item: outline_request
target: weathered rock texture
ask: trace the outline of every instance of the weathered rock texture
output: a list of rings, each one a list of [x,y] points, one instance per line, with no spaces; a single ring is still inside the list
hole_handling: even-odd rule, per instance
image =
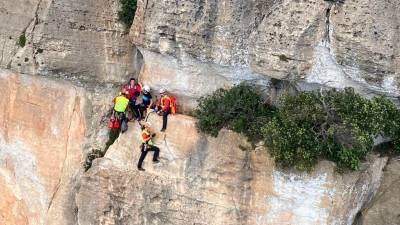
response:
[[[333,224],[351,224],[357,212],[374,194],[379,185],[386,159],[373,157],[366,164],[364,170],[346,175],[340,175],[334,172],[333,163],[322,162],[312,174],[285,172],[276,169],[273,162],[262,147],[250,152],[251,147],[244,138],[230,131],[223,130],[217,138],[207,138],[196,133],[195,122],[192,118],[183,116],[171,116],[167,132],[157,134],[155,142],[161,149],[161,164],[151,164],[151,154],[149,154],[144,164],[145,172],[140,172],[135,168],[139,155],[140,131],[137,124],[130,124],[130,130],[121,136],[102,159],[96,160],[93,167],[83,176],[77,198],[79,225],[101,224],[216,224]],[[161,126],[160,119],[150,116],[155,130]]]
[[[400,196],[399,192],[400,186],[400,161],[398,157],[394,159],[390,160],[384,171],[384,178],[382,184],[373,200],[370,205],[367,209],[363,211],[362,225],[396,225],[400,224]]]
[[[66,84],[55,82],[32,76],[12,74],[5,71],[0,71],[0,92],[2,96],[0,100],[0,171],[1,207],[0,215],[1,224],[13,225],[18,224],[45,224],[46,215],[55,209],[53,204],[69,185],[70,179],[79,171],[82,154],[82,147],[85,135],[85,119],[82,108],[86,102],[80,91]]]
[[[108,117],[113,93],[112,89],[102,87],[80,88],[62,80],[52,80],[39,76],[23,75],[0,69],[0,91],[2,95],[0,102],[0,191],[4,194],[0,195],[0,224],[14,225],[37,224],[75,224],[76,211],[75,196],[80,177],[83,172],[82,165],[86,154],[92,149],[103,149],[108,134],[104,118]]]
[[[351,224],[356,215],[374,195],[379,186],[386,159],[370,156],[362,171],[344,175],[336,174],[332,163],[322,161],[312,174],[303,174],[277,170],[262,146],[253,151],[243,137],[224,129],[216,139],[198,135],[192,118],[181,116],[171,117],[167,134],[158,134],[156,142],[162,149],[162,164],[151,165],[149,155],[145,165],[146,172],[138,173],[134,166],[138,157],[139,127],[131,123],[129,132],[121,136],[104,158],[96,160],[89,172],[83,174],[81,164],[86,153],[94,148],[101,149],[107,137],[106,120],[112,97],[117,88],[111,84],[125,81],[129,73],[140,73],[140,78],[155,89],[164,87],[177,96],[181,111],[192,109],[199,97],[221,87],[228,87],[243,81],[257,85],[267,92],[274,89],[269,77],[287,80],[296,84],[315,83],[340,88],[352,86],[365,95],[384,94],[394,97],[399,97],[399,51],[400,1],[382,0],[325,1],[321,0],[254,0],[250,1],[228,0],[195,1],[155,0],[139,0],[135,21],[129,33],[117,20],[118,0],[2,0],[0,4],[0,68],[8,69],[0,71],[0,225],[29,225],[150,224]],[[398,194],[390,183],[396,183],[396,161],[387,166],[387,176],[374,205],[364,212],[363,222],[367,224],[377,223],[381,215],[385,215],[384,222],[397,224],[396,212],[389,206],[398,204]],[[27,39],[24,47],[17,44],[19,37]],[[159,129],[160,119],[151,118],[154,125]]]
[[[398,41],[400,24],[398,18],[400,11],[400,2],[381,0],[372,2],[367,0],[345,1],[333,1],[315,0],[299,1],[285,0],[281,1],[267,0],[245,1],[172,1],[139,0],[137,13],[130,35],[133,41],[144,53],[145,70],[142,71],[143,80],[157,87],[164,86],[193,100],[205,93],[218,88],[244,81],[267,83],[269,77],[300,82],[316,83],[341,88],[351,85],[364,94],[381,93],[392,96],[399,96],[399,66],[400,61]],[[174,82],[181,79],[186,82]]]
[[[127,74],[134,72],[134,53],[135,49],[127,40],[128,36],[123,25],[117,21],[117,10],[119,5],[117,0],[91,0],[87,1],[73,0],[61,0],[57,1],[43,0],[19,0],[13,1],[7,0],[0,2],[0,46],[0,67],[4,67],[27,74],[41,74],[51,76],[61,76],[67,79],[89,82],[120,82],[127,78]],[[21,34],[27,38],[26,45],[22,47],[16,44]]]

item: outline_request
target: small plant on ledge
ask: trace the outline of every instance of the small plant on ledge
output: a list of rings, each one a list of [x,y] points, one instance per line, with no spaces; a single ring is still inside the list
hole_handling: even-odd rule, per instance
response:
[[[132,25],[134,19],[137,6],[137,0],[120,0],[121,8],[119,12],[118,11],[119,20],[129,27]]]

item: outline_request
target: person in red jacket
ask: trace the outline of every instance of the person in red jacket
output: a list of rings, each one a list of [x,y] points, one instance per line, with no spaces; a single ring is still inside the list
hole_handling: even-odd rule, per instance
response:
[[[136,82],[135,78],[131,78],[127,84],[124,87],[128,92],[129,106],[136,119],[139,120],[141,119],[141,114],[139,108],[139,107],[136,103],[137,97],[139,97],[141,90],[142,89],[140,84],[137,82]]]
[[[166,90],[165,89],[161,89],[160,92],[161,97],[158,101],[157,104],[156,109],[155,109],[158,115],[163,116],[163,123],[162,127],[161,132],[163,132],[166,130],[167,124],[168,115],[170,114],[171,110],[171,100],[167,94]]]

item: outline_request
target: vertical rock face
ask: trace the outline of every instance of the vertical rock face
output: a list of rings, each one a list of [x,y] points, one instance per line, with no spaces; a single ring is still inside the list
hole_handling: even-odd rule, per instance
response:
[[[249,151],[251,147],[244,138],[230,131],[222,131],[217,138],[207,138],[197,134],[194,119],[182,116],[171,116],[167,132],[157,134],[155,144],[161,148],[161,164],[151,164],[151,152],[147,157],[144,167],[146,171],[141,173],[135,168],[139,155],[140,131],[136,124],[131,124],[128,133],[123,134],[107,153],[106,157],[96,161],[93,167],[83,176],[77,197],[78,221],[80,225],[101,224],[233,224],[351,224],[358,211],[374,194],[379,185],[386,158],[371,157],[362,171],[344,175],[335,174],[332,163],[322,162],[312,174],[294,173],[277,170],[264,149],[260,147],[255,151]],[[161,120],[150,116],[154,129],[161,126]]]
[[[60,186],[68,184],[70,177],[74,176],[79,170],[82,154],[82,147],[85,134],[85,120],[82,109],[85,100],[79,91],[67,85],[29,76],[23,76],[0,70],[0,91],[2,95],[0,102],[0,179],[2,194],[0,203],[2,224],[44,224],[49,210],[52,206],[53,201],[59,194]]]
[[[35,18],[37,9],[40,2],[40,0],[31,0],[27,1],[23,0],[18,0],[14,1],[0,1],[0,20],[2,21],[0,24],[0,67],[11,67],[11,61],[16,53],[18,48],[19,37],[25,33],[32,22]]]
[[[144,67],[140,77],[146,82],[157,88],[166,87],[173,93],[179,95],[190,109],[195,105],[195,99],[220,87],[226,87],[242,81],[249,81],[263,86],[267,86],[269,79],[249,69],[249,55],[250,35],[257,28],[268,8],[275,4],[273,1],[266,0],[256,1],[165,1],[140,0],[133,25],[130,34],[134,44],[140,47],[144,60]]]
[[[144,53],[145,68],[142,72],[143,79],[155,87],[166,86],[176,92],[183,89],[187,98],[198,98],[206,85],[211,85],[211,90],[244,81],[267,83],[269,77],[299,82],[316,83],[340,88],[352,86],[364,94],[372,92],[395,96],[399,96],[399,48],[397,44],[400,23],[397,19],[399,12],[399,2],[382,0],[371,2],[365,0],[349,1],[330,1],[318,0],[296,1],[287,0],[227,1],[223,0],[207,1],[165,1],[139,0],[137,13],[130,35],[134,43],[139,46]],[[186,79],[191,81],[184,84],[167,81]],[[210,68],[204,72],[200,68]],[[216,76],[221,80],[212,80]]]
[[[93,148],[100,149],[108,133],[104,125],[114,88],[109,83],[126,81],[127,74],[140,72],[140,78],[154,89],[164,87],[177,96],[181,111],[193,109],[196,99],[221,87],[228,87],[243,81],[269,89],[270,77],[303,83],[316,83],[336,87],[352,86],[362,93],[377,93],[399,97],[399,21],[400,5],[399,1],[381,0],[326,1],[322,0],[213,0],[209,1],[139,0],[135,20],[129,34],[117,20],[118,0],[1,0],[0,5],[0,69],[0,90],[0,224],[17,225],[166,224],[233,224],[351,224],[356,215],[374,195],[379,187],[386,159],[371,155],[360,171],[345,175],[336,174],[333,163],[322,161],[311,174],[278,170],[262,146],[253,149],[242,136],[225,130],[216,139],[197,134],[194,118],[171,115],[168,130],[165,134],[157,134],[156,143],[161,148],[162,162],[156,165],[151,164],[149,155],[145,163],[146,172],[138,173],[135,165],[139,155],[139,129],[137,124],[130,123],[130,130],[119,138],[104,158],[96,160],[89,172],[83,173],[81,165],[85,153]],[[372,207],[364,210],[363,219],[364,224],[398,224],[398,212],[393,210],[398,202],[396,162],[391,162],[385,172],[387,176]],[[151,118],[154,127],[160,127],[160,119]],[[66,83],[64,79],[80,85]],[[141,57],[145,64],[141,67]]]
[[[122,82],[128,74],[134,72],[133,61],[133,54],[135,49],[127,40],[127,34],[123,25],[117,22],[116,12],[118,8],[118,1],[108,0],[92,0],[88,1],[70,0],[53,1],[45,0],[37,0],[21,1],[1,1],[0,6],[0,18],[2,22],[0,26],[0,66],[9,68],[13,70],[29,74],[42,74],[50,76],[62,76],[68,79],[79,80],[86,82]],[[26,43],[23,47],[16,44],[21,35],[26,37]]]
[[[357,0],[355,1],[346,1],[345,4],[334,7],[331,15],[332,31],[332,47],[338,63],[342,66],[346,73],[355,80],[360,80],[369,85],[379,87],[385,89],[385,91],[399,94],[400,54],[399,38],[400,34],[400,22],[399,18],[400,8],[400,3],[396,1],[384,0],[379,1]]]
[[[399,158],[390,160],[384,171],[384,178],[382,184],[373,200],[370,205],[370,206],[365,209],[362,214],[361,225],[395,225],[400,224],[400,213],[399,209],[400,205],[400,197],[399,193],[400,181],[400,162]]]

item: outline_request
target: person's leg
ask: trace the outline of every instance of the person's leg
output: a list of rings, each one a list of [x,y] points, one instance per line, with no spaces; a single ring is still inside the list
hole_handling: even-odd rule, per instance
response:
[[[163,123],[161,131],[165,131],[167,126],[168,116],[170,112],[169,108],[167,111],[163,112]]]
[[[133,116],[133,117],[137,118],[138,116],[136,112],[135,107],[136,101],[130,100],[129,101],[129,108]]]
[[[147,109],[148,105],[142,104],[140,105],[141,115],[143,119],[146,118],[147,114]]]
[[[135,105],[134,108],[134,112],[136,116],[137,121],[138,120],[141,120],[142,116],[141,110],[140,109],[140,105]]]
[[[132,113],[134,113],[134,109],[136,102],[132,100],[129,100],[129,107]]]
[[[146,156],[148,151],[146,150],[144,144],[142,144],[141,147],[141,153],[138,163],[137,167],[139,168],[137,169],[141,169],[142,168],[142,164]]]
[[[127,119],[126,114],[127,113],[123,112],[121,114],[121,121],[125,121]]]
[[[151,146],[151,150],[154,151],[153,157],[153,161],[156,162],[158,162],[160,150],[157,146]]]
[[[125,112],[117,112],[118,119],[121,121],[119,122],[121,122],[126,119],[126,117]]]

